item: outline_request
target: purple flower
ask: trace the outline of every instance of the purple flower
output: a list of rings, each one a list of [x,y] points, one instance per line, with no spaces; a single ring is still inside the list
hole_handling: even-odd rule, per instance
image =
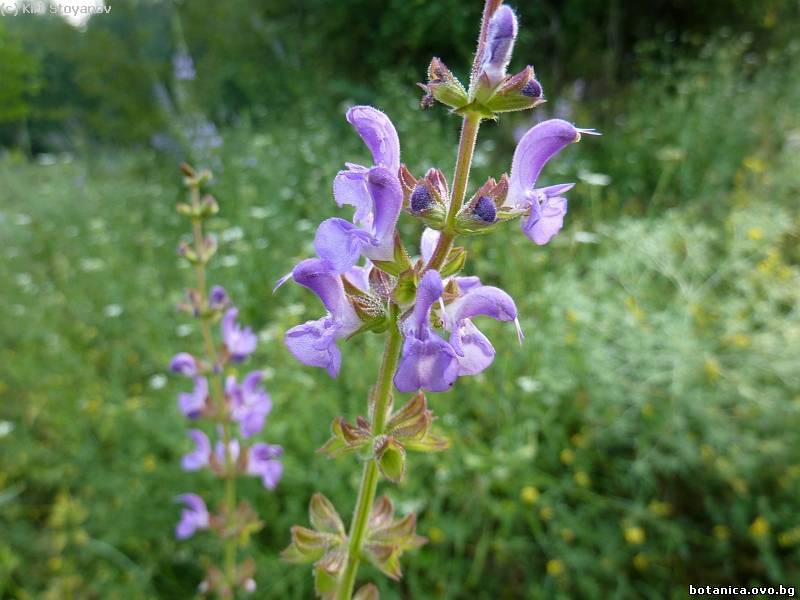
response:
[[[256,443],[249,450],[246,471],[249,474],[261,477],[264,487],[271,490],[276,487],[283,474],[283,465],[277,458],[282,455],[283,449],[277,445],[271,445],[264,443]]]
[[[238,308],[230,308],[225,314],[221,323],[221,330],[224,343],[227,350],[231,358],[235,362],[241,362],[256,349],[257,342],[257,338],[250,327],[242,327],[235,321],[238,314]]]
[[[368,106],[355,106],[348,110],[346,116],[348,121],[356,130],[371,152],[373,159],[373,167],[367,167],[347,162],[347,169],[339,172],[334,180],[333,188],[335,200],[339,206],[346,204],[354,206],[356,210],[353,220],[355,224],[362,224],[366,222],[373,208],[366,184],[368,173],[374,167],[382,167],[388,170],[392,176],[397,177],[400,165],[400,151],[398,135],[389,118],[379,110]]]
[[[495,351],[491,343],[471,321],[472,317],[483,315],[502,321],[514,321],[517,325],[518,334],[521,340],[521,333],[517,319],[517,310],[513,299],[504,291],[495,287],[481,285],[477,277],[472,278],[455,278],[463,294],[446,307],[447,324],[451,332],[449,341],[458,358],[459,376],[478,374],[490,365],[495,355]]]
[[[374,260],[393,260],[394,233],[396,224],[402,206],[403,196],[402,189],[398,178],[384,167],[375,167],[366,172],[365,178],[368,195],[371,201],[371,213],[362,220],[360,226],[340,218],[331,218],[323,221],[317,229],[314,244],[318,256],[328,262],[332,269],[339,273],[343,273],[356,264],[361,255]]]
[[[195,79],[196,74],[194,64],[192,58],[186,50],[181,50],[173,56],[173,67],[174,75],[177,80],[187,81]]]
[[[207,436],[203,431],[196,429],[191,429],[188,433],[189,437],[193,440],[196,446],[195,450],[187,454],[182,457],[182,468],[187,471],[192,471],[201,469],[208,466],[210,457],[211,447],[210,442]]]
[[[179,408],[184,415],[191,419],[197,418],[204,410],[206,406],[208,395],[208,383],[206,377],[197,377],[194,379],[195,385],[193,391],[189,393],[181,392],[178,396],[178,402]]]
[[[495,12],[490,19],[488,33],[481,68],[481,75],[486,77],[491,86],[495,86],[506,77],[506,69],[510,61],[515,40],[517,36],[517,19],[512,9],[502,4]]]
[[[253,371],[244,378],[240,386],[234,376],[229,376],[226,381],[226,394],[230,400],[232,418],[239,424],[241,435],[246,438],[259,433],[263,428],[266,417],[271,410],[272,404],[269,394],[260,385],[263,379],[263,371]]]
[[[187,377],[195,377],[198,372],[198,368],[196,360],[190,353],[182,352],[175,355],[171,361],[170,366],[170,370],[175,373],[181,374]]]
[[[176,501],[181,502],[187,506],[181,512],[180,520],[175,529],[175,536],[179,539],[185,539],[190,537],[199,529],[206,529],[209,525],[209,514],[206,506],[203,500],[197,494],[190,493],[177,496]]]
[[[229,303],[229,298],[225,289],[221,286],[216,285],[212,287],[209,297],[209,308],[213,310],[219,310],[225,308]]]
[[[542,169],[549,159],[568,145],[579,140],[581,133],[593,133],[592,131],[578,129],[568,122],[558,119],[552,119],[538,124],[532,128],[522,137],[514,153],[507,197],[505,204],[527,212],[528,217],[522,223],[522,229],[526,236],[539,245],[545,245],[561,229],[567,209],[567,201],[562,195],[575,184],[563,184],[537,189],[534,186]]]
[[[339,275],[332,270],[326,261],[319,259],[307,259],[297,265],[290,276],[297,282],[316,293],[328,311],[327,315],[317,320],[304,323],[289,330],[285,335],[285,343],[294,356],[303,364],[325,368],[332,377],[337,377],[341,363],[341,354],[336,344],[337,340],[347,336],[354,332],[361,326],[361,322],[345,293],[343,284]]]
[[[458,358],[452,347],[431,329],[429,321],[431,306],[441,298],[443,291],[443,283],[438,272],[430,269],[423,277],[418,288],[416,302],[412,314],[403,324],[404,343],[398,368],[394,378],[395,385],[400,392],[411,392],[420,389],[435,392],[448,390],[457,379],[459,368]]]

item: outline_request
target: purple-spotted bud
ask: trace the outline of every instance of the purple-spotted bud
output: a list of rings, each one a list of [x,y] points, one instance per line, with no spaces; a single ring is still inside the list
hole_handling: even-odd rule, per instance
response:
[[[434,199],[431,193],[424,184],[418,184],[414,189],[411,195],[410,202],[410,210],[415,213],[422,213],[430,208],[434,204]]]
[[[494,202],[489,198],[485,196],[479,198],[472,210],[474,217],[479,220],[488,224],[494,223],[496,219],[496,208]]]
[[[214,310],[222,310],[230,304],[230,300],[225,289],[221,286],[217,285],[212,287],[209,297],[209,309]]]
[[[464,234],[489,232],[500,220],[501,215],[499,210],[507,194],[508,184],[507,177],[503,176],[498,183],[491,177],[478,189],[470,200],[461,210],[456,218],[456,228],[458,232]]]
[[[488,33],[479,77],[486,80],[490,87],[495,87],[505,78],[507,67],[510,61],[518,30],[516,16],[512,9],[504,4],[498,8],[490,19]]]
[[[543,90],[541,85],[536,79],[530,79],[523,87],[520,91],[522,95],[531,98],[541,98],[543,94]]]
[[[412,215],[423,220],[427,226],[437,230],[442,228],[447,213],[447,199],[449,195],[448,187],[443,174],[438,169],[430,168],[424,177],[418,180],[410,195],[407,211]]]
[[[501,84],[497,88],[491,96],[484,101],[484,106],[494,114],[529,109],[535,107],[544,102],[542,85],[536,79],[532,66],[528,66],[518,73],[508,78]]]

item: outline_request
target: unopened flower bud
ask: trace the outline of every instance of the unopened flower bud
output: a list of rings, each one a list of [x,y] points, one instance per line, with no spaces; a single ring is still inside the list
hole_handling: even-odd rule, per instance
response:
[[[412,212],[419,213],[423,212],[429,208],[434,201],[426,186],[419,184],[414,189],[411,195],[410,205]]]
[[[477,219],[486,223],[493,223],[496,218],[496,208],[494,202],[489,198],[484,196],[480,197],[473,208],[472,213],[475,217]]]
[[[507,6],[503,5],[494,14],[489,23],[489,29],[481,69],[481,75],[486,77],[490,86],[494,87],[503,80],[506,75],[506,69],[510,61],[513,48],[517,35],[517,19],[512,9]]]
[[[224,288],[218,285],[212,287],[209,297],[209,308],[212,310],[220,310],[226,307],[229,303],[229,298]]]
[[[531,79],[525,84],[521,90],[522,95],[526,96],[530,98],[542,98],[543,90],[541,85],[536,79]]]

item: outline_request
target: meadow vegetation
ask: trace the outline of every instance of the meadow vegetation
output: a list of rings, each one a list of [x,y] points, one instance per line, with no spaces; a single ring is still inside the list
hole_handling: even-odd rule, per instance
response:
[[[515,230],[502,234],[502,245],[472,238],[467,249],[483,282],[502,284],[516,300],[527,339],[521,352],[509,330],[491,321],[483,329],[499,350],[492,369],[433,399],[439,427],[454,441],[450,452],[416,458],[408,483],[387,490],[402,512],[415,510],[430,544],[405,558],[405,579],[391,587],[365,569],[386,598],[683,598],[688,584],[800,584],[800,211],[800,44],[755,53],[747,36],[724,35],[698,46],[698,54],[646,72],[622,94],[572,107],[566,90],[541,110],[566,112],[579,125],[604,131],[599,143],[580,144],[554,161],[546,174],[548,181],[576,181],[563,234],[547,247],[535,247]],[[167,374],[167,364],[182,339],[199,334],[175,309],[188,268],[174,253],[182,225],[173,210],[181,191],[176,162],[152,149],[77,154],[47,154],[31,162],[12,152],[0,160],[0,282],[0,598],[181,598],[193,595],[208,537],[178,542],[170,535],[179,511],[172,498],[186,489],[216,490],[211,476],[181,473],[178,458],[189,449],[174,398],[181,383]],[[262,341],[252,365],[264,368],[275,408],[269,418],[270,440],[285,447],[285,476],[275,493],[264,494],[256,480],[241,487],[267,523],[254,542],[259,588],[273,598],[308,598],[311,584],[309,573],[278,561],[291,524],[304,521],[308,497],[319,489],[338,506],[350,507],[358,472],[313,453],[327,438],[331,417],[359,412],[381,349],[370,335],[357,338],[335,382],[320,370],[299,367],[281,342],[285,329],[320,312],[315,299],[289,285],[272,295],[273,283],[310,252],[313,225],[333,208],[329,182],[343,162],[365,154],[343,119],[300,102],[279,118],[238,123],[222,131],[213,189],[222,210],[209,224],[222,246],[211,277],[226,288]],[[457,123],[418,109],[411,80],[387,80],[386,94],[374,103],[394,119],[413,173],[435,164],[450,172]],[[531,123],[509,117],[488,131],[478,150],[473,183],[506,170],[516,129]]]

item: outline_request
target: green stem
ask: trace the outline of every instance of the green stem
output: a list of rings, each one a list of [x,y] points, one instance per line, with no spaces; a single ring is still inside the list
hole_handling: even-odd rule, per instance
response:
[[[376,494],[378,479],[378,470],[376,461],[372,458],[366,462],[363,472],[349,537],[348,553],[345,569],[340,579],[335,600],[351,600],[360,559],[361,549],[366,531],[369,514]],[[399,360],[402,338],[397,325],[398,307],[394,303],[390,307],[390,326],[377,382],[374,392],[374,399],[372,433],[373,437],[383,433],[392,391],[393,377]]]
[[[481,119],[478,115],[469,112],[463,120],[453,180],[453,185],[448,212],[446,219],[445,229],[441,232],[437,245],[426,269],[440,269],[444,263],[452,247],[456,235],[451,232],[456,217],[462,206],[465,196]]]
[[[215,370],[218,362],[218,355],[214,346],[210,320],[207,315],[208,301],[205,262],[201,260],[196,263],[195,268],[199,300],[201,331],[206,357]],[[224,503],[226,516],[230,519],[234,513],[236,501],[235,474],[233,460],[230,451],[229,443],[231,439],[230,423],[223,419],[222,425],[226,467],[225,472],[225,490]],[[231,590],[235,590],[236,568],[236,538],[231,536],[225,539],[224,560],[225,578]],[[222,383],[222,373],[211,378],[211,400],[216,406],[218,418],[222,418],[226,411],[224,391]],[[194,217],[192,224],[192,229],[195,251],[200,257],[204,244],[201,219]],[[200,205],[199,186],[193,185],[191,189],[191,204],[196,210]]]

